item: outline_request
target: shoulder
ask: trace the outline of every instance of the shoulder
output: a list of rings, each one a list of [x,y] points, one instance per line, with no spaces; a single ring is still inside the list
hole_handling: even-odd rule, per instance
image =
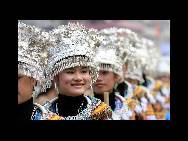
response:
[[[120,119],[127,120],[129,120],[132,115],[132,111],[128,104],[128,103],[130,100],[131,99],[127,99],[118,94],[114,95],[116,96],[116,100],[115,104],[116,102],[116,107],[114,113],[115,111],[116,115],[118,115]]]
[[[115,99],[118,100],[123,103],[125,100],[125,98],[124,97],[117,93],[115,93]]]
[[[91,116],[93,120],[106,120],[111,119],[112,115],[112,111],[110,107],[111,106],[109,106],[105,103],[101,101],[102,100],[96,98],[93,96],[86,96],[86,99],[87,97],[90,101],[92,106]]]
[[[34,102],[35,107],[34,105],[34,109],[32,113],[31,119],[34,120],[63,120],[64,118],[60,116],[57,115],[57,114],[50,111],[43,106],[39,104],[35,103]]]
[[[54,112],[56,112],[56,106],[58,97],[56,97],[52,99],[44,102],[42,106],[43,106],[48,110]]]
[[[89,105],[90,103],[92,106],[96,106],[100,104],[101,102],[101,100],[97,98],[96,98],[93,96],[87,96],[89,95],[85,96],[86,99]]]
[[[129,89],[131,86],[131,85],[128,81],[124,81],[124,82],[128,87]]]

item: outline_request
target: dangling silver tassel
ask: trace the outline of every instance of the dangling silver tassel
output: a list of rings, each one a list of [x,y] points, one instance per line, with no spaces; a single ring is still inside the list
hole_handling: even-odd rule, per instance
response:
[[[59,94],[59,90],[57,86],[56,82],[54,82],[54,86],[57,93],[58,94]]]
[[[32,95],[33,99],[34,102],[35,100],[40,93],[41,91],[41,86],[37,81],[37,85],[35,87],[34,85],[34,90]]]

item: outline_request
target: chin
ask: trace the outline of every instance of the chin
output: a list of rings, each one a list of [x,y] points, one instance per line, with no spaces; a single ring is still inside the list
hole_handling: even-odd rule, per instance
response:
[[[105,92],[102,90],[97,90],[99,89],[93,91],[97,94],[103,94]]]
[[[71,92],[73,96],[78,96],[84,94],[85,91],[81,90],[79,91],[73,91]]]

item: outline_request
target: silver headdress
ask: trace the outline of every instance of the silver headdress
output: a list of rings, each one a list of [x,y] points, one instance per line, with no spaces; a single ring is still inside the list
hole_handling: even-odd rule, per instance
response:
[[[77,66],[88,66],[90,69],[92,77],[92,82],[95,82],[98,76],[99,67],[97,65],[93,60],[94,55],[95,53],[95,49],[99,46],[102,39],[96,29],[89,29],[81,25],[73,23],[69,23],[68,25],[62,25],[55,29],[50,32],[50,33],[54,38],[56,43],[55,47],[49,49],[50,56],[49,57],[49,62],[47,72],[48,77],[49,77],[51,81],[57,74],[65,69]]]
[[[139,65],[139,62],[135,60],[131,61],[129,61],[128,64],[128,66],[124,76],[126,77],[124,78],[129,78],[137,80],[141,82],[144,82],[142,75],[142,67],[140,63]]]
[[[156,44],[152,41],[148,39],[144,38],[140,39],[142,40],[142,45],[143,45],[141,49],[137,52],[139,52],[138,54],[140,55],[138,55],[141,61],[142,66],[144,67],[143,69],[144,73],[148,76],[155,77],[157,71],[156,70],[158,69],[158,65],[157,67],[159,61],[162,56],[161,55],[160,48],[156,46]]]
[[[112,27],[114,28],[107,28],[100,30],[101,35],[104,37],[103,43],[97,53],[96,57],[95,57],[97,62],[99,62],[101,70],[106,70],[111,71],[117,74],[122,78],[123,78],[123,65],[127,60],[127,59],[131,60],[135,51],[136,47],[132,45],[133,37],[137,36],[135,34],[129,30],[124,28],[118,28]]]
[[[159,60],[158,65],[157,63],[156,74],[157,72],[156,76],[159,76],[157,77],[162,76],[170,76],[170,57],[168,56],[161,56],[161,58]]]
[[[113,72],[121,77],[123,77],[123,73],[122,68],[123,65],[120,58],[116,55],[116,50],[112,48],[102,48],[102,47],[98,49],[96,53],[95,60],[98,64],[99,62],[100,70],[110,71]]]
[[[18,74],[26,75],[32,77],[36,79],[38,83],[42,88],[41,87],[41,91],[45,91],[45,85],[44,85],[46,80],[44,72],[45,67],[47,66],[47,62],[48,54],[47,47],[51,46],[51,42],[49,40],[49,34],[45,32],[42,32],[42,30],[34,26],[27,25],[19,21],[18,24]]]
[[[147,61],[148,54],[147,50],[142,41],[141,38],[136,35],[138,34],[133,34],[134,36],[130,35],[133,46],[134,45],[136,49],[134,53],[134,58],[132,59],[128,59],[127,63],[128,63],[127,69],[124,76],[126,77],[124,78],[129,78],[137,80],[140,82],[144,82],[143,75],[142,77],[143,70],[146,64],[146,59]]]
[[[98,64],[99,62],[100,70],[104,70],[113,72],[122,78],[123,76],[123,72],[122,68],[123,66],[123,62],[121,58],[122,53],[121,52],[124,44],[124,40],[122,38],[118,37],[118,33],[117,35],[118,29],[114,27],[112,28],[108,28],[100,30],[100,32],[103,37],[103,41],[100,48],[99,47],[96,53],[95,60]]]
[[[140,48],[139,41],[140,41],[138,35],[139,34],[137,34],[131,30],[126,28],[119,28],[118,31],[118,35],[121,39],[122,41],[123,39],[123,46],[119,48],[122,53],[121,57],[124,63],[131,60],[134,60],[135,56],[136,50]]]
[[[143,82],[142,73],[144,73],[148,76],[153,76],[153,75],[156,71],[156,69],[157,61],[160,55],[158,48],[155,46],[154,42],[148,39],[141,37],[140,37],[135,40],[137,48],[134,54],[134,61],[133,59],[128,62],[128,70],[125,77],[136,78],[140,81]]]

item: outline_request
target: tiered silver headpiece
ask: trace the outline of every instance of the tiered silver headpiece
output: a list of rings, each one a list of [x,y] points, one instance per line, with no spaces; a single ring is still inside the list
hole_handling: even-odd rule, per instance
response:
[[[141,82],[144,82],[142,75],[142,67],[140,63],[139,65],[139,62],[135,60],[131,61],[129,61],[128,64],[128,66],[124,76],[126,77],[124,78],[129,78],[137,80]]]
[[[98,64],[99,63],[101,71],[102,70],[111,71],[120,76],[121,77],[123,77],[123,72],[122,68],[123,66],[122,55],[125,50],[123,50],[123,46],[125,42],[124,39],[118,36],[118,32],[120,32],[118,28],[112,27],[114,28],[108,28],[100,30],[101,35],[103,36],[103,40],[102,44],[100,48],[98,48],[95,58],[95,60]]]
[[[96,61],[100,63],[100,66],[102,70],[105,70],[112,71],[117,74],[123,78],[123,70],[122,68],[124,63],[128,60],[133,60],[135,51],[137,48],[137,46],[135,45],[137,37],[137,34],[128,29],[124,28],[118,28],[112,27],[114,28],[109,28],[103,29],[99,32],[103,35],[104,39],[103,43],[101,47],[98,51],[96,58]]]
[[[19,21],[18,22],[18,74],[26,75],[31,77],[35,78],[41,87],[41,91],[45,91],[45,85],[46,77],[45,79],[44,69],[46,68],[47,64],[48,53],[47,48],[50,46],[52,46],[52,42],[50,42],[50,38],[48,33],[44,32],[40,29],[34,26],[27,25]]]
[[[143,71],[147,74],[146,75],[153,77],[155,77],[157,71],[156,70],[158,69],[158,65],[157,67],[159,61],[162,56],[161,55],[160,48],[156,46],[156,44],[152,41],[148,39],[144,38],[142,38],[143,47],[140,52],[146,52],[144,53],[145,55],[140,56],[141,62],[141,63],[144,67]]]
[[[77,66],[88,66],[90,69],[92,77],[92,82],[95,82],[98,76],[99,67],[97,65],[93,60],[94,55],[95,53],[95,49],[100,46],[102,39],[97,30],[93,29],[89,29],[77,23],[78,24],[72,23],[67,24],[69,25],[62,25],[55,29],[50,32],[50,33],[54,38],[56,43],[55,47],[49,49],[49,55],[50,53],[48,68],[46,72],[50,80],[53,80],[54,76],[58,75],[57,74],[65,69]]]
[[[161,56],[161,58],[159,60],[158,65],[157,63],[156,74],[157,72],[156,76],[170,76],[170,57],[168,56]]]
[[[122,59],[124,63],[131,60],[134,60],[135,56],[136,50],[140,48],[139,41],[140,41],[138,35],[139,34],[137,34],[131,30],[126,28],[119,28],[118,31],[118,35],[121,39],[122,41],[123,39],[123,43],[122,47],[119,48],[120,52],[122,53],[121,56]]]
[[[130,36],[131,38],[131,40],[136,49],[134,53],[134,58],[132,59],[128,59],[128,65],[127,69],[125,73],[125,78],[128,78],[135,79],[141,82],[145,82],[144,81],[142,74],[144,69],[146,65],[146,62],[148,58],[148,53],[146,47],[147,46],[144,46],[142,39],[135,34],[136,35],[132,34],[135,36]]]
[[[123,77],[122,64],[121,60],[120,59],[116,54],[116,50],[112,48],[102,48],[102,47],[98,49],[96,53],[95,60],[98,64],[99,62],[100,70],[110,71],[113,72],[121,77]]]

